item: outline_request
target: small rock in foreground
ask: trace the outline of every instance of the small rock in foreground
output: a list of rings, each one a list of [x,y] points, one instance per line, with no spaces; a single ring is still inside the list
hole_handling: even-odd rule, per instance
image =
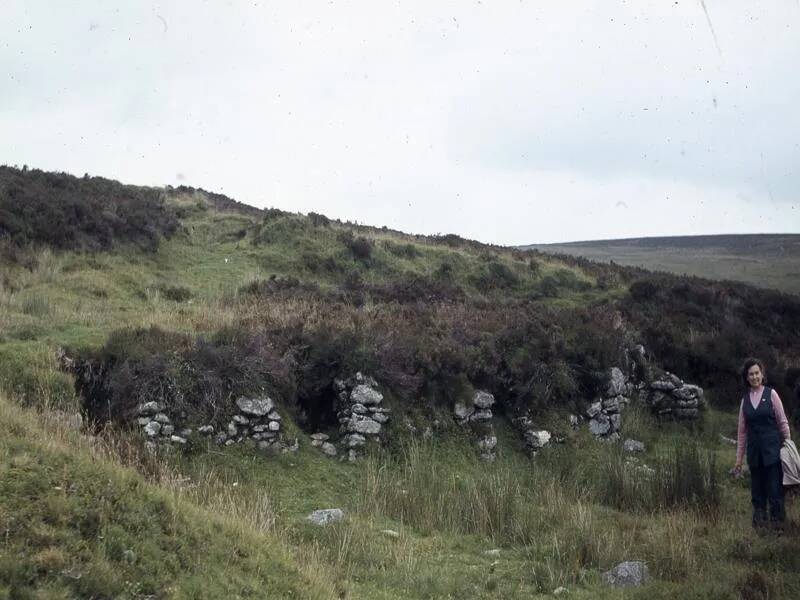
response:
[[[626,561],[619,564],[611,570],[602,574],[602,581],[605,583],[614,587],[636,587],[641,586],[647,582],[649,578],[649,572],[646,563],[642,561]]]
[[[331,509],[321,509],[313,511],[310,515],[307,516],[307,520],[316,525],[320,525],[320,526],[343,520],[345,515],[342,509],[336,508]]]
[[[645,447],[644,443],[636,440],[630,439],[626,439],[623,444],[623,448],[625,452],[645,452]]]

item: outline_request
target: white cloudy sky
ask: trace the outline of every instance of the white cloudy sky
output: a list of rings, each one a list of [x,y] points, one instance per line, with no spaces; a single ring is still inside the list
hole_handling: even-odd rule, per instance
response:
[[[0,5],[0,163],[108,177],[135,184],[186,184],[221,192],[248,203],[336,217],[418,233],[454,233],[488,242],[510,244],[659,235],[800,231],[800,1],[704,0],[662,1],[502,1],[205,1],[144,2],[1,0]]]

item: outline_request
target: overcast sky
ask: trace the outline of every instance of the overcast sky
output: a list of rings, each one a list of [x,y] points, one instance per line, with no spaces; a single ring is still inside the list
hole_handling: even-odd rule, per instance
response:
[[[800,0],[562,1],[420,1],[144,2],[0,0],[0,163],[108,177],[135,184],[193,186],[221,192],[246,203],[330,216],[417,233],[454,233],[489,243],[518,244],[641,236],[800,231]]]

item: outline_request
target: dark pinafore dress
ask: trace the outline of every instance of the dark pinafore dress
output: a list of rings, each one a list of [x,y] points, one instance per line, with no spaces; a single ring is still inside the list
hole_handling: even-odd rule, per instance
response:
[[[765,386],[760,400],[754,409],[750,400],[748,392],[744,395],[742,407],[747,430],[746,445],[747,462],[751,473],[751,492],[753,508],[753,526],[759,528],[767,525],[767,506],[769,506],[769,520],[773,525],[782,527],[784,519],[784,504],[782,480],[782,466],[780,456],[782,438],[774,411],[771,398],[772,390]]]
[[[772,389],[765,386],[760,401],[754,410],[748,394],[743,397],[743,409],[747,430],[747,437],[746,452],[749,469],[774,465],[780,461],[780,451],[782,440],[773,408],[771,398]]]

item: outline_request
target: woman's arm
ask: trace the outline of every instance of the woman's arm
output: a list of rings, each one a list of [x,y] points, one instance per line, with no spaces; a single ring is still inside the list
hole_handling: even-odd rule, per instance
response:
[[[737,437],[736,468],[741,468],[745,450],[746,438],[746,423],[744,418],[743,401],[740,405],[738,418]]]
[[[788,421],[780,398],[776,391],[772,388],[771,398],[773,410],[779,430],[784,440],[790,439],[790,431]]]

